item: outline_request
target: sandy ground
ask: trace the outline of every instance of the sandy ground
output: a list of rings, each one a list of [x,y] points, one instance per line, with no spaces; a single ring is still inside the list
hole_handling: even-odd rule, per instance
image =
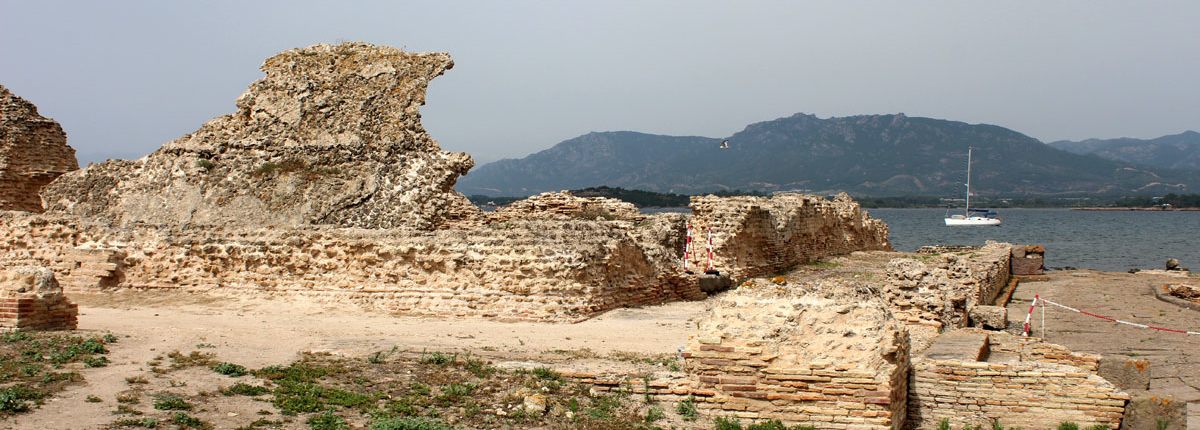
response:
[[[147,362],[170,351],[216,353],[217,359],[255,368],[291,362],[306,350],[361,357],[398,346],[404,352],[467,352],[499,362],[529,360],[550,363],[578,360],[578,351],[590,351],[601,357],[618,352],[641,356],[672,355],[686,343],[698,317],[705,312],[706,302],[683,302],[633,309],[619,309],[579,324],[509,323],[463,318],[451,320],[392,315],[344,306],[332,306],[298,300],[232,299],[182,293],[121,292],[116,294],[72,296],[80,305],[80,334],[115,333],[119,338],[108,357],[113,362],[105,368],[79,368],[86,381],[48,399],[41,408],[0,422],[0,427],[18,429],[99,429],[116,419],[109,413],[115,408],[114,395],[130,388],[126,378],[142,376],[150,381],[144,389],[193,394],[230,385],[230,381],[204,368],[188,369],[162,377],[151,373]],[[241,426],[258,409],[237,409],[239,405],[229,404],[228,423],[214,422],[219,429]],[[614,370],[634,364],[610,360],[593,360]],[[86,402],[87,395],[99,396],[104,402]],[[187,386],[175,387],[177,381],[186,381]]]

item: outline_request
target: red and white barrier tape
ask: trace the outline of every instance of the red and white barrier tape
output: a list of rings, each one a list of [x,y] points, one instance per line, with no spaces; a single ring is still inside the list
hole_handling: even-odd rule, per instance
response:
[[[1200,335],[1200,332],[1165,328],[1130,322],[1103,316],[1091,313],[1057,303],[1044,299],[1040,299],[1044,304],[1048,304],[1070,311],[1098,318],[1109,321],[1132,326],[1170,332],[1186,334]],[[1028,335],[1029,320],[1027,315],[1026,324],[1026,332]],[[1035,300],[1040,300],[1036,295]],[[1031,307],[1030,316],[1032,313],[1032,305]]]

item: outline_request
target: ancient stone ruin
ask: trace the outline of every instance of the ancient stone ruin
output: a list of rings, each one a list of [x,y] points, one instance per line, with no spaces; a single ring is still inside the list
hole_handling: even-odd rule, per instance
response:
[[[65,297],[51,270],[46,268],[31,268],[27,267],[0,272],[0,329],[21,331],[28,330],[73,330],[77,327],[78,306]]]
[[[850,428],[879,429],[898,428],[905,420],[909,374],[907,333],[875,291],[866,286],[831,283],[784,286],[750,281],[724,296],[700,324],[699,332],[683,353],[695,393],[702,402],[700,407],[715,415],[732,415],[746,419],[778,419],[788,423],[802,423],[820,428]]]
[[[297,48],[268,59],[261,68],[267,74],[238,99],[236,112],[213,120],[143,159],[102,163],[61,177],[41,190],[47,213],[0,212],[0,269],[43,268],[3,276],[15,327],[73,327],[75,308],[51,288],[56,275],[68,292],[167,289],[216,295],[303,296],[415,314],[561,322],[580,321],[615,308],[706,298],[699,275],[682,270],[689,225],[694,247],[687,266],[700,273],[709,267],[745,284],[721,297],[683,353],[686,371],[644,378],[632,389],[663,398],[694,398],[707,413],[840,429],[930,428],[941,418],[972,425],[1003,415],[1013,424],[1042,426],[1037,414],[1074,418],[1082,425],[1114,423],[1127,397],[1096,376],[1096,358],[1037,341],[967,327],[1004,327],[1007,317],[991,309],[1009,283],[1014,247],[1004,244],[900,258],[890,262],[884,279],[780,285],[755,278],[832,255],[864,250],[890,250],[887,226],[872,218],[844,193],[832,199],[798,194],[735,198],[693,197],[690,213],[642,214],[626,202],[548,192],[485,215],[451,187],[473,165],[469,156],[442,151],[421,127],[419,111],[429,81],[453,65],[447,54],[417,54],[361,43]],[[569,378],[609,391],[628,379],[586,373],[566,373]]]
[[[419,113],[429,81],[453,66],[448,54],[411,53],[361,42],[293,49],[266,60],[262,68],[266,75],[237,99],[237,112],[217,118],[138,161],[108,161],[63,176],[41,191],[48,208],[46,215],[0,214],[0,267],[31,265],[54,268],[68,291],[103,291],[117,288],[168,289],[231,295],[299,295],[411,313],[551,321],[579,321],[613,308],[704,298],[699,279],[681,270],[687,223],[715,227],[716,269],[738,275],[777,270],[832,254],[864,249],[888,249],[886,226],[870,218],[845,196],[834,199],[794,195],[747,199],[699,198],[692,203],[696,214],[641,214],[630,203],[549,192],[485,215],[451,187],[472,165],[469,155],[443,152],[421,126]],[[763,248],[767,254],[734,257],[748,247]]]
[[[65,133],[56,121],[40,116],[33,104],[11,93],[7,88],[0,86],[0,210],[11,210],[41,212],[43,208],[39,192],[41,188],[63,174],[79,168],[74,149],[67,145]]]
[[[267,59],[261,69],[267,74],[237,99],[237,112],[213,119],[198,130],[173,141],[146,157],[132,161],[108,161],[65,176],[42,192],[49,211],[125,225],[197,227],[250,226],[298,227],[312,225],[369,228],[412,228],[428,230],[477,219],[482,213],[452,188],[458,177],[474,166],[469,154],[442,151],[421,126],[418,108],[424,104],[428,82],[454,65],[448,54],[408,53],[394,48],[357,43],[334,46],[324,44],[290,50]]]

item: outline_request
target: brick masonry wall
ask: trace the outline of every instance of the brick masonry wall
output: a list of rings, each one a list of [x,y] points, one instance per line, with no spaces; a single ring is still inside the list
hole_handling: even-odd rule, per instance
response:
[[[875,293],[862,286],[831,281],[782,286],[756,279],[744,283],[737,289],[724,294],[707,317],[700,321],[699,330],[682,353],[693,391],[699,401],[698,408],[712,416],[731,415],[750,420],[778,419],[789,425],[811,425],[821,428],[850,429],[899,429],[905,418],[908,389],[908,336],[902,325],[891,318],[886,306]]]
[[[638,227],[623,221],[543,220],[517,221],[468,230],[417,231],[313,228],[288,230],[214,231],[115,230],[56,217],[9,213],[0,217],[0,268],[33,263],[58,270],[68,291],[92,291],[108,288],[167,288],[230,295],[300,295],[333,302],[347,302],[389,310],[438,315],[467,315],[519,320],[578,321],[616,307],[646,305],[675,300],[704,298],[694,280],[663,272],[648,254],[653,242],[633,234]]]
[[[912,375],[908,403],[909,429],[934,428],[941,419],[949,419],[952,428],[980,425],[988,428],[997,419],[1003,426],[1033,429],[1056,428],[1061,422],[1072,421],[1084,429],[1099,424],[1115,429],[1120,425],[1128,395],[1097,375],[1099,356],[1092,354],[1074,353],[1061,346],[1044,342],[1036,338],[1024,338],[1001,332],[986,332],[979,329],[964,329],[976,333],[986,333],[988,350],[983,361],[917,355],[912,358]]]
[[[0,297],[0,329],[21,331],[30,330],[73,330],[77,328],[78,305],[69,301],[66,297],[60,294],[46,299],[31,297]]]

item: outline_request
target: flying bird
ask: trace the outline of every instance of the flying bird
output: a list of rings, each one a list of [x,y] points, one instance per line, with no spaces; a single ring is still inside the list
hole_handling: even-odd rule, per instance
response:
[[[728,140],[726,139],[721,142],[720,148],[723,149],[727,149],[729,148],[728,144]]]

